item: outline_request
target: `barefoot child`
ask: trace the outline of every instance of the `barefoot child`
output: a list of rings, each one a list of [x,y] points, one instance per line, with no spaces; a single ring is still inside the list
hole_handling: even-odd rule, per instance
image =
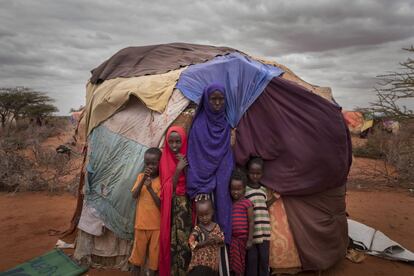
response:
[[[253,238],[254,224],[253,205],[251,201],[245,198],[245,194],[247,181],[247,177],[243,171],[237,169],[233,171],[230,182],[230,193],[233,200],[232,211],[232,237],[230,247],[230,270],[233,275],[237,275],[243,276],[245,271],[245,261],[246,249],[251,248]]]
[[[219,257],[220,247],[224,246],[224,235],[218,224],[212,221],[214,212],[211,200],[200,200],[196,202],[197,218],[198,222],[189,237],[189,245],[192,251],[192,255],[188,275],[218,275],[219,271]]]
[[[159,196],[160,192],[159,163],[161,155],[161,151],[157,148],[149,148],[144,155],[144,172],[139,174],[132,190],[132,194],[133,198],[137,199],[137,208],[135,222],[135,234],[133,248],[129,260],[134,266],[133,275],[140,275],[141,268],[145,263],[145,259],[148,252],[148,267],[152,276],[158,269],[160,223],[160,200]]]
[[[248,176],[248,180],[245,197],[253,203],[254,222],[253,243],[252,247],[247,250],[246,271],[246,275],[256,275],[265,276],[269,275],[269,244],[271,231],[270,224],[270,220],[268,208],[275,200],[273,197],[268,201],[267,192],[266,188],[260,184],[263,173],[263,160],[259,157],[255,157],[250,159],[247,165]]]

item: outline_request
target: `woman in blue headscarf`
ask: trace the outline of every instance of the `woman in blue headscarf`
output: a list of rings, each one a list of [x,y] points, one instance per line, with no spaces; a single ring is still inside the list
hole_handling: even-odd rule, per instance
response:
[[[229,245],[231,237],[231,199],[229,191],[229,181],[234,165],[234,160],[230,142],[231,128],[225,117],[225,90],[223,86],[219,84],[211,84],[205,88],[202,96],[189,134],[187,158],[189,163],[187,179],[187,192],[191,199],[199,200],[205,197],[212,196],[215,206],[216,220],[225,235],[225,242]]]

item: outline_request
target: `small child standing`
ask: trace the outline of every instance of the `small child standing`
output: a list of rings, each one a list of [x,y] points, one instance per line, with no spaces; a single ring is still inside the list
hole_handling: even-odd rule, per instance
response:
[[[246,271],[246,275],[256,276],[255,275],[265,276],[269,275],[269,244],[271,232],[270,219],[268,208],[275,200],[273,197],[268,201],[267,192],[266,188],[261,185],[260,181],[263,175],[264,166],[263,161],[260,157],[255,157],[250,159],[247,165],[248,176],[248,180],[245,197],[253,203],[254,222],[253,243],[251,248],[247,250]]]
[[[189,267],[189,271],[188,275],[219,275],[219,259],[220,249],[224,244],[224,235],[218,224],[212,221],[214,212],[212,202],[209,200],[200,200],[196,202],[196,209],[198,222],[189,237],[189,243],[192,253],[191,261]]]
[[[252,245],[254,226],[254,222],[253,205],[251,201],[245,198],[245,194],[247,181],[247,177],[243,171],[235,169],[232,174],[230,184],[230,193],[233,200],[232,211],[232,237],[230,247],[230,270],[233,275],[241,276],[245,275],[245,261],[246,249],[250,249]]]
[[[157,148],[149,148],[144,155],[144,172],[139,174],[132,190],[132,194],[133,198],[137,199],[137,205],[135,221],[135,234],[132,252],[129,260],[134,266],[132,275],[140,275],[142,265],[144,265],[148,246],[148,268],[153,276],[158,269],[159,242],[160,228],[160,188],[161,190],[159,175],[159,163],[161,155],[161,151]]]

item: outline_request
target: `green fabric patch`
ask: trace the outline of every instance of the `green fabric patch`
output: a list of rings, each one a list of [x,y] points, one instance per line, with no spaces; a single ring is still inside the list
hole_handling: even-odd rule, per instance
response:
[[[136,204],[136,200],[132,197],[131,190],[136,180],[138,173],[141,172],[144,166],[144,157],[145,151],[149,148],[113,132],[101,125],[93,130],[89,137],[89,151],[88,155],[89,161],[86,169],[87,173],[85,183],[85,199],[87,204],[97,210],[106,227],[116,234],[116,236],[122,239],[134,240],[134,225]]]
[[[72,276],[81,275],[88,270],[80,267],[59,249],[55,249],[43,255],[33,259],[14,268],[5,272],[0,273],[1,276],[65,276]]]

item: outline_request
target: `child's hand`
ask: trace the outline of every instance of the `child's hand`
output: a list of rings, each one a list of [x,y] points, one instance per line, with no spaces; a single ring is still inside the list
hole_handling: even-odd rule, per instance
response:
[[[251,239],[248,239],[246,244],[246,248],[247,250],[251,248],[253,244]]]
[[[146,179],[150,178],[152,173],[152,169],[150,168],[145,168],[144,173],[144,178]]]
[[[211,239],[213,244],[216,243],[216,244],[220,244],[224,242],[222,238],[218,237],[214,237]]]
[[[179,161],[177,165],[177,168],[175,168],[179,171],[182,171],[187,165],[188,167],[188,162],[186,158],[186,157],[179,153],[176,156],[176,157]]]
[[[152,188],[152,182],[150,178],[146,178],[144,182],[144,184],[147,188],[148,189]]]

